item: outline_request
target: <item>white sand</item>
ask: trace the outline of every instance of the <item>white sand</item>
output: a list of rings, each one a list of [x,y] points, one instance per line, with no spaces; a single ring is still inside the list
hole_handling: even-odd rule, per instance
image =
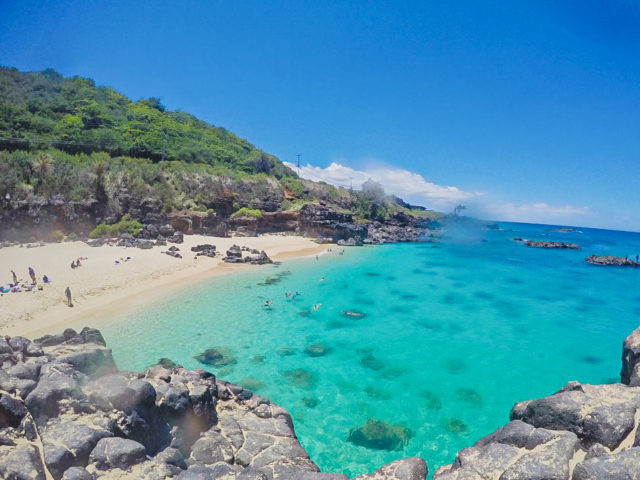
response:
[[[91,247],[82,242],[56,243],[34,248],[15,246],[0,249],[0,283],[5,284],[11,281],[11,269],[27,283],[31,283],[27,268],[33,266],[39,285],[45,273],[53,282],[43,286],[43,290],[31,292],[7,293],[0,296],[0,334],[33,337],[46,333],[57,333],[69,326],[75,327],[81,324],[95,326],[97,322],[135,306],[148,304],[172,291],[209,277],[261,267],[241,264],[226,264],[220,261],[225,251],[233,244],[264,250],[274,261],[317,254],[325,250],[325,246],[317,245],[309,239],[295,236],[265,235],[258,237],[221,238],[196,235],[185,235],[183,244],[176,245],[184,258],[177,259],[162,253],[172,244],[147,250],[132,248],[107,246]],[[195,259],[190,247],[205,243],[214,244],[220,254],[214,259],[202,256]],[[71,290],[74,308],[67,307],[64,292],[67,285]],[[79,257],[88,257],[79,268],[71,269],[70,262]],[[130,261],[117,264],[113,261],[131,256]]]

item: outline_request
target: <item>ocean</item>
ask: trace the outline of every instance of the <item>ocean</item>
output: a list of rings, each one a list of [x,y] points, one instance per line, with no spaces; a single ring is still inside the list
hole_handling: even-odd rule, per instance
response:
[[[585,383],[619,382],[622,341],[640,321],[640,269],[591,266],[584,261],[588,254],[640,255],[640,234],[582,228],[567,232],[555,232],[553,226],[499,223],[500,230],[487,230],[469,226],[452,229],[437,243],[398,244],[355,248],[330,247],[333,251],[323,256],[252,268],[246,272],[215,278],[168,296],[159,304],[118,317],[102,331],[120,369],[140,370],[166,357],[188,368],[204,367],[225,380],[243,385],[290,411],[299,441],[322,470],[355,476],[402,457],[418,455],[427,461],[430,472],[454,460],[455,453],[507,422],[514,402],[550,395],[572,379]],[[372,420],[385,421],[403,435],[393,451],[365,447],[349,442],[351,432]],[[513,237],[578,243],[582,250],[549,250],[527,247]],[[206,366],[194,357],[212,347],[222,354],[222,366]],[[273,302],[272,308],[264,308],[266,299]]]

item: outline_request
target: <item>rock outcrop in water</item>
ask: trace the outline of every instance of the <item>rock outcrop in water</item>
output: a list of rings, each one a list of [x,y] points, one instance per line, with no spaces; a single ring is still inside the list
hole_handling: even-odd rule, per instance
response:
[[[96,480],[100,479],[151,480],[172,478],[178,480],[346,480],[347,476],[320,472],[297,441],[289,414],[283,409],[239,386],[223,382],[203,370],[187,370],[168,361],[139,373],[118,371],[99,330],[85,328],[79,334],[70,329],[59,335],[46,336],[32,342],[22,337],[0,338],[0,478],[15,480]],[[417,458],[409,458],[386,465],[370,475],[361,475],[358,480],[423,480],[427,472],[425,462]],[[208,357],[220,357],[219,352],[207,351]]]
[[[509,423],[457,454],[454,463],[440,468],[434,473],[433,480],[457,480],[478,479],[523,480],[559,479],[574,480],[619,480],[640,479],[640,387],[640,327],[624,340],[621,379],[621,383],[602,385],[582,385],[577,382],[570,382],[552,396],[517,403],[512,409]]]
[[[629,259],[625,257],[619,257],[607,255],[601,256],[591,255],[586,258],[586,262],[592,264],[596,265],[611,266],[631,266],[636,267],[640,266],[638,262]]]
[[[526,240],[525,245],[529,247],[541,248],[554,249],[576,249],[576,250],[581,248],[579,245],[571,243],[560,242],[556,241],[536,241]]]

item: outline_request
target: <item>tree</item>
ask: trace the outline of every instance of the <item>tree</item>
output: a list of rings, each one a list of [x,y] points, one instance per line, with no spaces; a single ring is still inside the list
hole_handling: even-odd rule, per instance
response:
[[[457,216],[464,210],[466,210],[466,206],[459,204],[454,208],[453,213],[456,217]]]

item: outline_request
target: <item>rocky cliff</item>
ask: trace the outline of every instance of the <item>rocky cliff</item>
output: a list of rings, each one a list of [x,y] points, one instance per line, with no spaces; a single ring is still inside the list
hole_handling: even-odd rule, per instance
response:
[[[161,479],[288,480],[347,480],[344,475],[321,473],[297,441],[289,414],[285,410],[238,386],[221,381],[205,371],[155,365],[140,373],[118,371],[99,331],[87,328],[78,333],[69,329],[60,335],[46,336],[32,342],[22,337],[0,338],[0,478],[11,480]],[[421,459],[413,458],[390,463],[373,474],[360,476],[358,480],[420,480],[426,477],[426,465]]]

